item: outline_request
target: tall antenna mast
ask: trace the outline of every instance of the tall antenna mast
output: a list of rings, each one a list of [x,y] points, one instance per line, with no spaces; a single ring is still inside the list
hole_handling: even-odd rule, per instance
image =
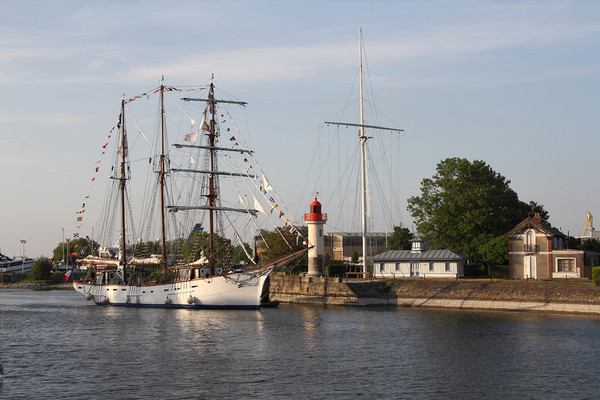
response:
[[[368,226],[367,220],[368,214],[367,206],[368,204],[368,192],[366,152],[367,148],[367,140],[372,138],[364,135],[364,129],[367,128],[385,130],[396,132],[403,132],[403,129],[392,128],[370,125],[366,125],[364,121],[364,107],[363,84],[363,61],[362,50],[363,46],[362,33],[361,27],[359,30],[359,62],[360,84],[360,124],[324,121],[323,123],[329,125],[344,126],[359,127],[358,137],[359,137],[361,149],[361,206],[362,228],[362,272],[367,273],[367,248]]]

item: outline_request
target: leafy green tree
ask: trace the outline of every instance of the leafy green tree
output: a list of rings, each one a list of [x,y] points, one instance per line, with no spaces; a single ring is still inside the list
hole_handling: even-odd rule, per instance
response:
[[[28,275],[28,279],[35,280],[49,280],[52,275],[52,264],[48,258],[44,257],[41,257],[36,260],[32,266],[32,270]]]
[[[359,259],[358,251],[354,250],[351,256],[351,262],[353,263],[357,263]]]
[[[488,267],[488,275],[491,271],[491,265],[504,265],[508,264],[508,239],[504,234],[488,240],[481,245],[479,251],[482,262]]]
[[[411,250],[411,245],[410,241],[413,237],[412,233],[406,228],[403,228],[399,226],[394,226],[393,228],[394,230],[392,234],[390,240],[389,238],[388,243],[387,250]]]
[[[527,205],[528,209],[528,215],[530,216],[534,216],[538,213],[542,219],[542,223],[548,225],[550,225],[549,220],[549,214],[543,207],[543,206],[534,201],[530,201]]]
[[[469,161],[463,158],[447,158],[437,165],[436,174],[431,178],[423,179],[421,185],[421,195],[408,198],[408,208],[417,225],[418,229],[433,248],[447,248],[470,257],[474,262],[482,262],[484,258],[483,248],[496,246],[494,239],[504,234],[525,218],[534,210],[548,217],[542,206],[534,202],[526,203],[520,201],[515,191],[509,187],[510,181],[495,171],[483,161]]]
[[[565,241],[565,245],[567,249],[578,249],[580,248],[582,244],[582,240],[581,239],[570,236],[568,236]]]
[[[272,231],[261,231],[261,235],[265,239],[260,241],[259,248],[260,259],[261,263],[267,263],[278,259],[293,252],[295,252],[305,248],[302,243],[303,241],[302,237],[308,237],[306,226],[297,228],[301,235],[301,237],[297,237],[296,233],[290,233],[289,230],[282,228],[277,228]]]
[[[600,240],[599,240],[595,238],[589,238],[591,239],[587,239],[581,240],[579,246],[576,248],[580,250],[591,251],[600,252]]]
[[[98,243],[87,238],[78,238],[64,242],[60,242],[53,251],[53,258],[55,262],[61,262],[66,263],[68,258],[69,264],[71,265],[75,259],[83,258],[94,253],[99,247]],[[76,254],[72,258],[71,254]]]

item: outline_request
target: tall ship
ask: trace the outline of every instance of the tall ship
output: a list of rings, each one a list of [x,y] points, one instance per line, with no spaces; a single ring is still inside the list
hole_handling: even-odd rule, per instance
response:
[[[301,233],[285,215],[283,203],[273,189],[245,140],[232,113],[233,108],[245,108],[246,102],[220,99],[212,77],[208,86],[190,89],[165,86],[163,78],[159,87],[129,99],[122,98],[117,125],[119,136],[103,213],[109,216],[101,218],[101,245],[91,240],[92,254],[76,261],[78,266],[88,274],[73,284],[75,290],[98,305],[144,307],[257,309],[265,305],[266,283],[270,273],[305,256],[309,247]],[[134,101],[141,102],[159,96],[154,137],[143,129],[141,119],[131,118],[139,134],[136,139],[128,137],[125,115],[131,115],[130,105]],[[150,168],[146,188],[135,186],[140,163]],[[143,197],[137,224],[132,209],[139,203],[131,197],[141,193]],[[150,150],[151,156],[130,156],[135,148],[144,147]],[[206,93],[203,97],[177,97],[188,91]],[[178,123],[167,115],[175,109],[184,121]],[[266,237],[274,237],[277,243],[270,246]],[[167,127],[176,134],[167,136]],[[182,125],[187,133],[180,132]]]

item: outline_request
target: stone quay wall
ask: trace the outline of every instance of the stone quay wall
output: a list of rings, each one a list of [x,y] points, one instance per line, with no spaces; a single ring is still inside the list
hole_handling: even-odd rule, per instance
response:
[[[507,281],[434,280],[413,279],[401,280],[343,281],[337,278],[292,276],[273,274],[270,279],[269,299],[289,303],[328,305],[363,306],[378,305],[404,307],[427,307],[465,309],[478,309],[524,311],[542,311],[576,313],[600,314],[600,287],[594,286],[591,282]]]

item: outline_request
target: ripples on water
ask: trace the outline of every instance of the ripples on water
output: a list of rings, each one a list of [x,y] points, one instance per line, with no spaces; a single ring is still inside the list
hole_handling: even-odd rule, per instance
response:
[[[240,311],[137,309],[94,306],[72,291],[0,290],[0,353],[6,373],[0,380],[0,398],[96,399],[179,398],[234,399],[251,398],[343,398],[454,398],[469,399],[492,398],[595,398],[598,390],[595,373],[600,353],[600,319],[596,317],[525,313],[379,308],[349,308],[282,305],[277,309]]]

